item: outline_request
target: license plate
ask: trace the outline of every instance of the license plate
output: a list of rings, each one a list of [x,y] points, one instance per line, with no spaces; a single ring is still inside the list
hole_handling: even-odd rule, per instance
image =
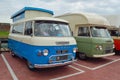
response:
[[[63,55],[65,56],[58,56],[56,57],[56,61],[65,60],[66,60],[68,59],[68,55]]]

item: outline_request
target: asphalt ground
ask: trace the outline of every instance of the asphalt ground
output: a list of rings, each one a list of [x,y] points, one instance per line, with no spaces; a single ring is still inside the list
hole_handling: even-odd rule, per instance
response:
[[[41,69],[36,69],[35,71],[31,71],[27,68],[26,63],[24,60],[17,57],[13,58],[9,52],[5,52],[0,54],[0,80],[120,80],[120,55],[116,55],[102,58],[97,59],[91,58],[86,59],[88,60],[77,60],[72,64],[68,66],[60,67],[51,68]]]

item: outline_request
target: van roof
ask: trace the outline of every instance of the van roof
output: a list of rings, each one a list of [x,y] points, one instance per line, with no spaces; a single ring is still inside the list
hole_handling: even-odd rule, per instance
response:
[[[27,21],[40,20],[53,21],[58,21],[68,23],[68,21],[62,19],[50,17],[34,17],[36,18],[22,20],[15,22],[16,23]]]
[[[109,30],[119,30],[119,28],[115,26],[111,26],[106,28]]]
[[[24,7],[24,8],[20,10],[11,16],[11,20],[12,19],[17,16],[23,13],[28,10],[39,11],[48,13],[53,15],[54,14],[53,11],[45,9],[40,8],[28,7]]]
[[[82,21],[82,24],[99,24],[106,25],[110,26],[110,24],[106,18],[97,14],[93,13],[88,13],[81,12],[77,13],[68,13],[58,16],[54,16],[58,18],[67,16],[71,16],[71,17],[75,15],[78,16],[77,18],[79,18],[79,16],[80,16],[86,20],[84,22]],[[81,22],[80,20],[78,24],[80,24]]]

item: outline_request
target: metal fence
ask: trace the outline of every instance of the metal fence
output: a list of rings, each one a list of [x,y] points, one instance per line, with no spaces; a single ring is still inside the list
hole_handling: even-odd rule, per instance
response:
[[[8,52],[9,51],[8,46],[8,38],[0,38],[0,53],[4,52]]]

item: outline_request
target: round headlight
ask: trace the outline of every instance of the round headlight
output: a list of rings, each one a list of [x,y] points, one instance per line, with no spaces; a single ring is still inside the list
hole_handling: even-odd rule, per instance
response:
[[[102,46],[99,46],[99,49],[102,50]]]
[[[102,50],[102,46],[100,45],[96,45],[97,50]]]
[[[48,55],[48,50],[46,49],[43,50],[43,55],[46,56]]]
[[[73,48],[73,53],[75,53],[79,50],[77,48]]]

